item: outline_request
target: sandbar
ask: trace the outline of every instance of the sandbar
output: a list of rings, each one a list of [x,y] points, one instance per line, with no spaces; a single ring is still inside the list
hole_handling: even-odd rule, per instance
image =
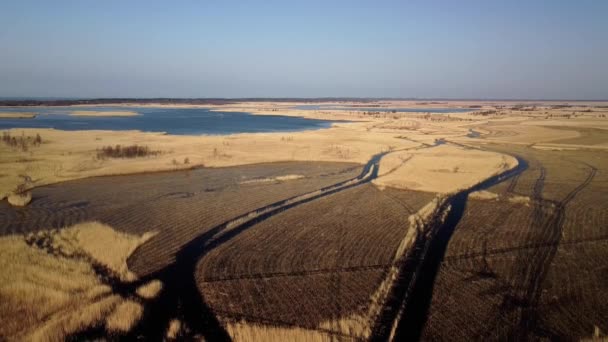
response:
[[[73,111],[69,114],[72,116],[98,117],[127,117],[141,115],[136,112],[132,111]]]
[[[30,119],[34,118],[38,115],[37,114],[32,112],[0,112],[0,119]]]

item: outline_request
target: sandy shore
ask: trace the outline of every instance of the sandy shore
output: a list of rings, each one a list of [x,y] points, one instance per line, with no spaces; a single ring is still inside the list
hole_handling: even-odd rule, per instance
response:
[[[70,112],[71,117],[72,116],[105,117],[124,117],[135,116],[140,115],[136,112],[132,111],[74,111]]]

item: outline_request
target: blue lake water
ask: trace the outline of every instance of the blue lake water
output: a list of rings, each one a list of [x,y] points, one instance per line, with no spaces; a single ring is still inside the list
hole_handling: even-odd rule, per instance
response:
[[[53,128],[63,130],[137,130],[149,132],[164,132],[177,135],[224,134],[284,131],[295,131],[325,128],[331,126],[332,121],[319,120],[275,115],[253,115],[243,112],[221,112],[197,108],[161,108],[139,107],[21,107],[17,108],[0,108],[0,112],[33,112],[39,115],[34,119],[10,119],[0,118],[0,129],[17,128]],[[133,111],[142,115],[127,117],[81,117],[68,115],[71,111]]]
[[[371,107],[347,107],[343,106],[323,105],[300,105],[295,107],[296,109],[305,110],[335,110],[354,111],[377,112],[390,112],[394,111],[398,113],[408,112],[421,113],[459,113],[470,112],[477,109],[457,108],[401,108]]]

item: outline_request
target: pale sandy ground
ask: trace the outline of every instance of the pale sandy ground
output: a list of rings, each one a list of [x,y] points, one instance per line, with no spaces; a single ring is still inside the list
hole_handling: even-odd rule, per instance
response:
[[[124,117],[135,116],[140,115],[136,112],[132,111],[74,111],[70,112],[71,117],[72,116],[95,117]]]
[[[0,119],[4,118],[7,119],[26,119],[35,118],[37,114],[32,112],[0,112]]]
[[[521,103],[470,102],[440,103],[413,101],[387,102],[373,103],[329,103],[343,106],[347,105],[397,107],[451,107],[482,106],[481,113],[449,114],[400,114],[386,113],[369,115],[347,111],[318,111],[292,110],[293,106],[304,103],[286,103],[258,102],[224,106],[203,106],[227,110],[247,110],[257,114],[288,115],[329,119],[343,119],[356,122],[334,124],[332,128],[303,132],[240,134],[221,136],[178,136],[132,131],[60,131],[48,129],[12,129],[12,134],[41,135],[44,143],[38,147],[32,147],[26,152],[0,144],[0,198],[6,197],[27,176],[32,180],[27,186],[32,187],[85,177],[180,169],[201,166],[213,167],[277,161],[338,161],[364,163],[373,155],[382,151],[395,150],[433,144],[436,139],[444,138],[449,141],[480,146],[489,143],[532,145],[542,149],[608,149],[608,136],[595,134],[594,139],[582,141],[570,140],[583,136],[583,128],[600,128],[608,131],[608,108],[584,107],[582,103],[576,103],[576,107],[552,108],[563,102],[538,104],[533,109],[520,107],[516,109],[501,106],[513,106]],[[418,150],[413,159],[377,182],[381,185],[420,190],[446,192],[468,186],[499,171],[501,163],[513,164],[509,158],[488,152],[485,159],[478,156],[479,151],[464,150],[453,146]],[[125,145],[140,144],[162,153],[156,156],[131,159],[96,159],[96,150],[104,146],[118,144]],[[390,163],[405,155],[396,152],[394,156],[388,155],[384,164]],[[478,138],[466,137],[471,128],[482,135]],[[606,104],[590,103],[597,106]],[[189,107],[182,105],[170,107]]]
[[[469,198],[477,199],[482,200],[497,200],[499,197],[499,195],[495,193],[489,191],[483,190],[479,190],[481,191],[476,191],[469,194]]]
[[[473,149],[466,149],[458,146],[443,145],[432,148],[393,153],[383,158],[380,164],[379,177],[373,181],[375,185],[439,193],[451,193],[474,186],[485,179],[515,167],[519,164],[516,159],[510,156]]]

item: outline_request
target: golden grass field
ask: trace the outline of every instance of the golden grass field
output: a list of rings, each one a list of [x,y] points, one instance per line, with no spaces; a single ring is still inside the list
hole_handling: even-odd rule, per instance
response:
[[[396,283],[403,281],[402,265],[417,257],[423,240],[431,238],[449,212],[448,198],[518,166],[517,155],[530,163],[524,173],[489,188],[467,194],[468,204],[446,251],[447,264],[440,265],[427,324],[419,333],[429,339],[457,336],[462,339],[542,336],[518,327],[520,317],[533,314],[518,306],[520,297],[534,300],[536,312],[546,317],[540,325],[556,337],[590,338],[593,326],[606,330],[601,311],[576,306],[576,294],[561,291],[556,283],[565,281],[582,294],[587,287],[597,302],[604,299],[602,248],[578,249],[563,246],[551,232],[557,228],[574,247],[581,239],[598,245],[608,225],[602,179],[608,147],[608,108],[605,103],[462,101],[376,101],[375,108],[470,108],[472,112],[455,114],[400,113],[329,109],[300,111],[292,107],[303,103],[249,102],[213,107],[219,110],[248,111],[257,115],[287,115],[350,121],[334,123],[331,128],[303,132],[239,134],[219,136],[180,136],[132,131],[61,131],[50,129],[10,129],[9,135],[23,138],[19,145],[0,143],[0,201],[0,263],[0,316],[17,317],[0,326],[0,340],[62,340],[96,328],[123,337],[147,318],[148,306],[173,289],[157,279],[146,278],[180,261],[180,249],[241,214],[253,213],[269,204],[318,189],[353,178],[375,154],[386,153],[379,162],[378,177],[369,183],[319,198],[247,225],[247,217],[204,241],[205,251],[196,262],[192,276],[208,310],[219,318],[219,323],[234,340],[322,340],[371,338]],[[191,318],[173,316],[163,321],[163,338],[195,337]],[[99,158],[99,149],[114,146],[144,146],[155,153],[134,158]],[[484,254],[490,249],[513,248],[516,256],[488,261]],[[138,115],[135,111],[104,113],[84,106],[76,115]],[[584,259],[580,283],[562,274]],[[535,270],[544,274],[531,295],[525,291]],[[513,287],[501,290],[504,283],[486,277],[487,265]],[[508,314],[478,301],[489,290],[488,303],[511,307]],[[399,320],[410,315],[407,305],[391,323],[398,337]],[[592,322],[582,323],[567,317],[570,311],[589,316]],[[460,261],[482,280],[465,280]],[[574,192],[594,168],[589,188]],[[482,322],[491,322],[503,330],[482,331]],[[529,242],[536,243],[527,255],[518,247]],[[325,105],[356,106],[370,103],[336,102]],[[466,323],[468,329],[454,330],[454,322]],[[559,246],[548,254],[545,244]],[[463,284],[477,285],[472,293]],[[39,134],[42,143],[32,143]]]
[[[380,187],[386,186],[396,188],[441,193],[451,193],[471,187],[484,179],[517,166],[517,160],[511,156],[450,145],[443,145],[429,149],[423,149],[392,153],[382,160],[380,167],[380,177],[373,182]]]

